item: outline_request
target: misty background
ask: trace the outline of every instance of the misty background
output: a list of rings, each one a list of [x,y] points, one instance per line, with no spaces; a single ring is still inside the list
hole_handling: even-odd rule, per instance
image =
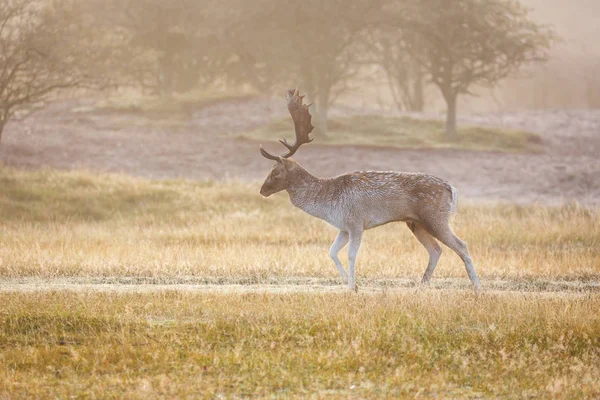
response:
[[[0,0],[0,160],[4,165],[28,168],[88,169],[154,178],[232,179],[262,179],[270,166],[257,151],[261,142],[272,152],[283,151],[277,140],[294,134],[284,102],[284,91],[295,86],[308,95],[317,140],[295,156],[309,169],[327,176],[357,169],[386,169],[429,172],[453,181],[470,199],[555,203],[574,200],[596,205],[600,192],[598,152],[600,148],[600,34],[596,18],[600,13],[600,3],[590,0],[521,0],[462,0],[450,3],[444,0],[303,1],[181,0],[167,2],[156,0]]]

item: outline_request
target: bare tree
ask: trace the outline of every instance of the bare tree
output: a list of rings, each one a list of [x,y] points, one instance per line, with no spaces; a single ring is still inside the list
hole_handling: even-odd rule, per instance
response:
[[[447,105],[446,132],[449,137],[456,138],[456,119],[458,95],[469,94],[474,86],[494,86],[501,80],[517,72],[521,66],[528,63],[545,61],[554,36],[550,28],[534,23],[529,17],[529,11],[514,0],[455,0],[450,7],[446,0],[412,0],[412,7],[405,8],[401,24],[403,28],[403,42],[407,50],[419,61],[431,82],[439,88]]]
[[[95,0],[97,8],[104,18],[99,24],[112,35],[112,40],[105,40],[105,46],[112,48],[113,75],[120,75],[119,84],[137,86],[157,94],[168,95],[174,92],[186,92],[203,84],[207,85],[215,80],[215,68],[213,60],[219,51],[217,38],[211,22],[212,14],[218,14],[219,8],[214,1],[175,0],[171,1],[153,0]]]
[[[584,78],[586,95],[587,107],[595,109],[600,109],[600,59],[595,62],[589,62],[584,71]]]
[[[425,103],[424,89],[425,87],[425,74],[422,66],[405,48],[402,44],[402,37],[394,32],[379,30],[372,38],[371,46],[374,57],[374,62],[382,68],[385,73],[390,91],[397,108],[401,111],[413,111],[418,112],[423,111]]]
[[[270,87],[275,79],[281,82],[292,80],[300,83],[316,106],[316,127],[319,135],[326,135],[328,130],[328,112],[331,105],[348,87],[351,80],[358,74],[363,54],[354,47],[368,24],[368,17],[379,5],[379,1],[365,2],[349,2],[345,0],[307,0],[303,1],[277,0],[258,0],[254,2],[241,2],[237,22],[231,26],[232,35],[236,38],[229,41],[236,44],[236,59],[241,67],[235,71],[255,73],[251,76],[256,79],[259,72],[258,81],[265,83],[271,78]]]
[[[213,18],[216,20],[215,26],[218,31],[219,45],[218,63],[227,82],[235,85],[248,84],[260,92],[269,94],[277,90],[280,83],[287,81],[295,73],[286,68],[286,60],[287,54],[284,50],[282,39],[280,22],[276,19],[281,5],[279,1],[269,0],[258,0],[251,2],[244,0],[224,0],[225,9]]]
[[[17,112],[26,110],[43,100],[58,90],[76,87],[84,82],[87,76],[86,67],[81,61],[90,55],[91,50],[81,47],[79,31],[81,19],[75,18],[76,8],[74,4],[56,1],[51,3],[35,0],[0,0],[0,140],[4,128],[9,120]]]
[[[276,162],[259,192],[266,197],[283,190],[287,191],[293,204],[309,214],[324,220],[340,230],[330,250],[330,255],[341,275],[351,290],[355,290],[355,264],[364,231],[391,222],[404,221],[429,254],[429,260],[422,282],[427,284],[443,251],[437,240],[442,242],[458,254],[464,262],[468,275],[476,290],[480,289],[480,284],[465,243],[455,235],[449,224],[450,217],[456,212],[458,203],[458,191],[451,185],[442,179],[426,174],[391,172],[357,172],[345,174],[334,178],[319,178],[309,173],[299,164],[289,158],[303,145],[312,141],[309,136],[313,129],[308,106],[302,104],[302,97],[297,90],[289,90],[286,97],[289,111],[294,122],[296,137],[294,144],[290,144],[285,140],[280,141],[289,151],[280,156],[272,155],[261,148],[261,155]],[[349,242],[349,273],[347,274],[338,257],[339,251]]]

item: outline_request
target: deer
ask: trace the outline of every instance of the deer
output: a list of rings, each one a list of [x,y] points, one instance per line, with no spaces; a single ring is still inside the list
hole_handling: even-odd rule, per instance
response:
[[[462,260],[474,289],[479,292],[481,286],[466,244],[455,234],[450,226],[450,219],[457,213],[458,191],[448,182],[435,176],[423,173],[379,171],[360,171],[348,173],[331,178],[320,178],[310,173],[297,162],[291,158],[302,145],[314,141],[308,136],[313,130],[309,105],[303,104],[303,97],[297,88],[286,92],[287,106],[295,127],[296,141],[290,145],[285,138],[279,142],[287,149],[287,153],[277,156],[269,153],[260,145],[261,155],[275,163],[260,189],[260,195],[267,197],[284,190],[288,193],[291,202],[294,206],[315,217],[320,218],[339,230],[338,234],[330,248],[329,254],[344,281],[350,290],[357,290],[355,272],[356,262],[364,231],[393,222],[404,222],[429,254],[429,261],[420,284],[428,285],[443,250],[438,241],[454,251]],[[349,269],[347,274],[338,256],[340,251],[348,244]]]

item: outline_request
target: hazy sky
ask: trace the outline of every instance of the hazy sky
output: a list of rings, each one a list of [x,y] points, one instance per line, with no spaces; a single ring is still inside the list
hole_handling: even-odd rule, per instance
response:
[[[523,3],[534,9],[534,15],[540,22],[549,23],[555,26],[558,33],[565,42],[561,47],[577,52],[584,52],[592,54],[600,55],[600,0],[522,0]]]

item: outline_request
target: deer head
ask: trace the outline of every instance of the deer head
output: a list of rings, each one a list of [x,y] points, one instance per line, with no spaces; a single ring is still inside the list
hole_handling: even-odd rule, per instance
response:
[[[285,138],[279,141],[289,150],[284,154],[279,156],[275,156],[269,153],[260,146],[261,153],[265,158],[276,161],[276,163],[267,177],[261,188],[260,192],[263,196],[267,197],[282,190],[287,189],[293,180],[294,174],[299,168],[298,164],[292,160],[288,160],[298,149],[302,144],[309,143],[314,139],[308,136],[314,128],[311,123],[311,115],[309,111],[310,105],[303,104],[303,98],[305,97],[300,95],[298,89],[293,90],[288,90],[286,97],[288,109],[294,122],[296,137],[295,143],[289,144]]]

